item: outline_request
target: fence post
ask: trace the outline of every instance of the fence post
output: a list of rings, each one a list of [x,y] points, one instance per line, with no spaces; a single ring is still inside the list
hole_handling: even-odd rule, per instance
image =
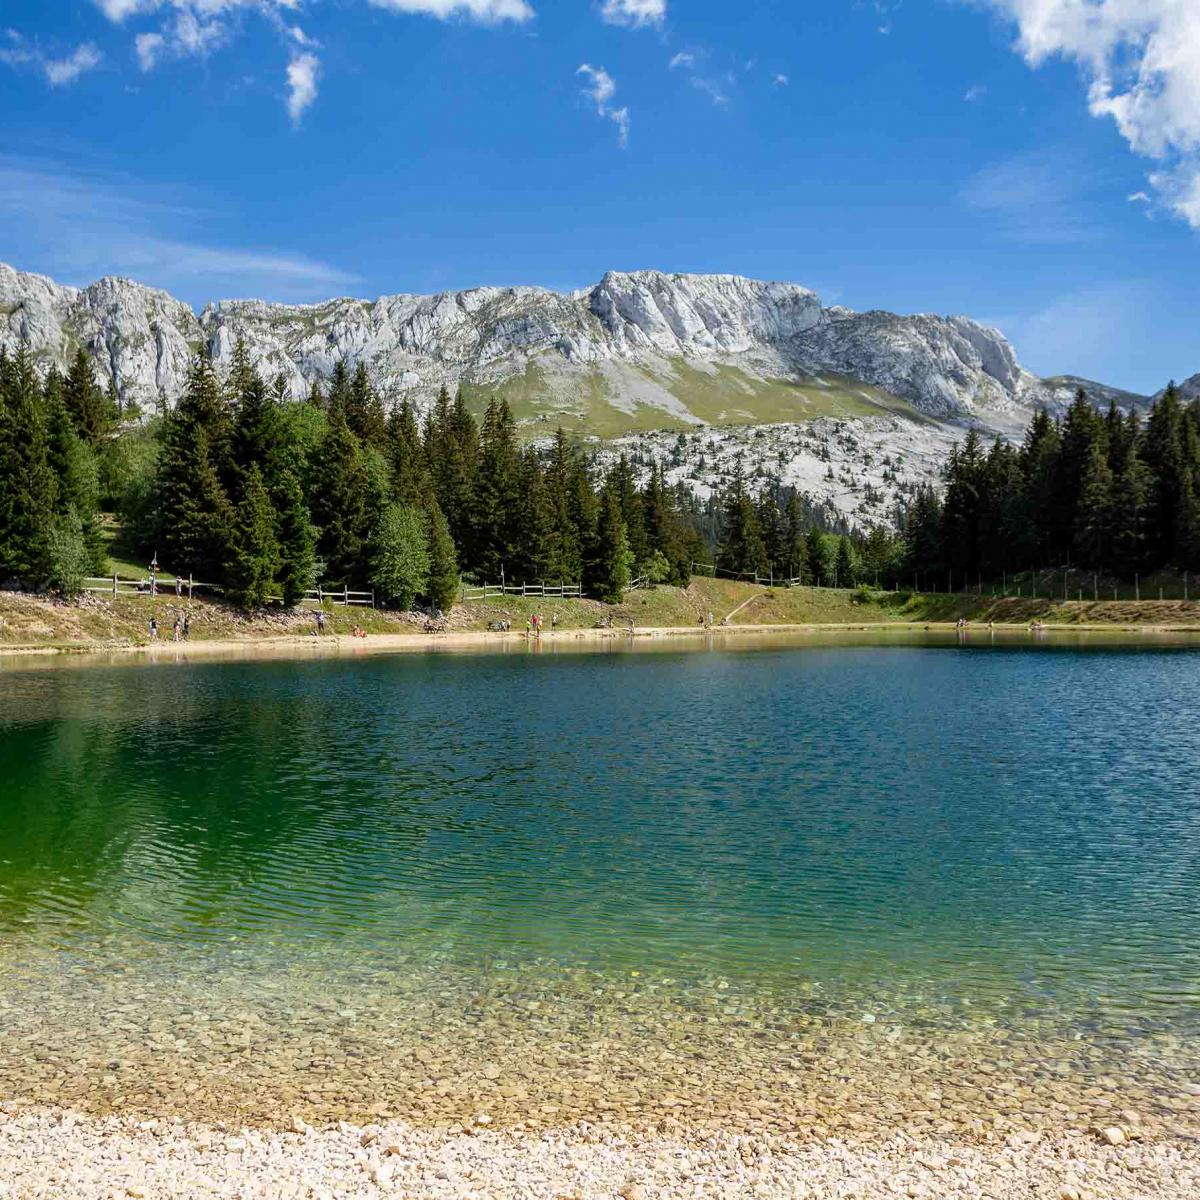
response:
[[[193,575],[189,572],[188,589],[188,596],[190,602],[192,600],[194,583]]]
[[[118,577],[114,572],[113,580],[113,584],[112,593],[115,598],[118,593]]]
[[[349,608],[349,599],[348,584],[344,584],[343,591],[343,606]]]

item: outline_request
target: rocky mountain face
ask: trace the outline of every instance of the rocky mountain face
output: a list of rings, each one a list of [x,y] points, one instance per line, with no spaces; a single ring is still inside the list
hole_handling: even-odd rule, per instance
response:
[[[631,429],[757,420],[754,397],[772,396],[771,420],[807,419],[804,388],[828,397],[832,375],[842,392],[864,386],[872,403],[882,392],[923,415],[1002,428],[1020,423],[1035,403],[1057,403],[1055,391],[1021,368],[1012,348],[999,332],[963,317],[907,316],[823,307],[817,295],[795,284],[762,282],[726,275],[669,275],[656,272],[610,273],[595,287],[570,295],[534,288],[486,288],[429,296],[395,295],[369,302],[343,298],[305,307],[249,300],[212,303],[199,314],[164,292],[112,277],[78,290],[0,264],[0,345],[27,344],[42,363],[65,365],[80,344],[93,354],[103,381],[115,377],[122,396],[146,409],[179,395],[192,353],[206,343],[219,368],[227,365],[239,338],[267,377],[282,376],[293,395],[304,395],[312,381],[326,379],[339,359],[365,366],[385,396],[407,395],[424,405],[442,385],[504,391],[529,409],[518,418],[549,420],[590,406],[611,409],[608,425],[620,432],[622,413]],[[693,405],[688,383],[707,393],[707,404]],[[787,413],[788,387],[795,387],[796,415]],[[719,396],[704,381],[722,383]]]

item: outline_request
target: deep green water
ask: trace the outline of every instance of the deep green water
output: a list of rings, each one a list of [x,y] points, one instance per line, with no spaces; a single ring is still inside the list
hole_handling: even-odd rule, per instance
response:
[[[597,655],[380,657],[352,660],[116,667],[0,672],[0,933],[12,954],[194,956],[218,969],[223,954],[297,957],[335,973],[368,963],[444,964],[487,973],[538,959],[627,976],[632,971],[782,993],[808,985],[889,1002],[904,995],[1013,1018],[1047,1013],[1079,1027],[1129,1031],[1200,1026],[1200,655],[1175,650],[890,647]]]

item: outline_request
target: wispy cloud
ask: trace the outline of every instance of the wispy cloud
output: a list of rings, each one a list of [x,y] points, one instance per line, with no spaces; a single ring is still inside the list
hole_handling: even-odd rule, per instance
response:
[[[790,78],[787,74],[781,73],[776,73],[773,77],[773,82],[776,87],[786,87],[790,85]]]
[[[0,261],[31,262],[66,282],[85,284],[105,274],[128,275],[199,303],[223,294],[255,295],[293,301],[318,300],[355,282],[355,276],[319,260],[274,248],[237,246],[214,231],[224,215],[191,193],[181,193],[140,180],[39,161],[0,157]]]
[[[63,58],[47,60],[44,64],[44,70],[48,81],[55,87],[72,83],[82,75],[97,67],[102,60],[102,55],[93,43],[84,43],[69,55]]]
[[[668,70],[684,73],[693,87],[707,96],[716,107],[723,107],[728,104],[730,90],[737,86],[734,72],[730,70],[714,74],[708,67],[711,55],[706,48],[678,52],[668,61]],[[755,61],[742,64],[742,71],[754,70]],[[786,77],[776,77],[783,79],[786,83]]]
[[[17,69],[28,67],[38,70],[50,85],[57,87],[71,84],[100,65],[104,57],[92,42],[85,42],[63,57],[50,57],[35,43],[30,41],[14,30],[5,30],[0,43],[0,62]]]
[[[1100,235],[1100,231],[1083,210],[1087,190],[1096,183],[1095,174],[1084,168],[1073,167],[1048,155],[1027,155],[1008,159],[981,170],[966,180],[959,197],[966,206],[991,219],[1005,236],[1028,245],[1060,245],[1091,241]]]
[[[289,115],[294,125],[298,125],[304,113],[316,98],[318,90],[318,78],[320,70],[320,63],[316,56],[308,51],[296,55],[288,65],[287,76],[289,93],[287,103]]]
[[[633,28],[638,28],[650,25],[660,27],[665,19],[667,8],[666,0],[603,0],[601,11],[602,20],[610,24]]]
[[[1032,68],[1056,56],[1077,63],[1084,77],[1091,114],[1112,119],[1133,151],[1161,165],[1150,175],[1150,182],[1173,212],[1200,230],[1200,4],[1185,0],[984,0],[990,7],[1015,23],[1018,33],[1017,48]]]
[[[615,81],[604,68],[585,63],[578,68],[576,74],[586,81],[584,95],[594,106],[598,115],[603,118],[612,121],[618,128],[618,143],[623,149],[628,147],[630,127],[630,115],[627,107],[615,108],[610,104],[616,94],[617,88]]]
[[[285,107],[294,126],[317,98],[322,65],[316,41],[294,20],[304,0],[92,0],[98,9],[113,23],[123,27],[139,18],[154,17],[155,28],[138,30],[133,37],[134,56],[142,72],[152,72],[168,63],[194,59],[204,59],[235,41],[248,15],[264,19],[275,31],[287,52]],[[402,15],[425,16],[445,21],[460,20],[490,25],[505,23],[524,24],[536,16],[529,0],[361,0],[372,7]],[[308,0],[311,6],[323,0]]]
[[[963,100],[967,103],[979,103],[987,97],[988,90],[985,86],[976,84],[968,87],[963,96]]]

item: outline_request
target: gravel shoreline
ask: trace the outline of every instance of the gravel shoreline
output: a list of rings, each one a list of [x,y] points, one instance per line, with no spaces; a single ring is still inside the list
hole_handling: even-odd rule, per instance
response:
[[[876,1197],[1089,1200],[1192,1200],[1200,1194],[1200,1141],[1187,1139],[1110,1144],[1102,1137],[1076,1133],[1058,1136],[1027,1134],[974,1143],[895,1136],[864,1141],[831,1140],[805,1144],[775,1137],[616,1134],[586,1123],[540,1133],[491,1130],[481,1124],[450,1131],[421,1130],[401,1124],[312,1129],[295,1120],[292,1132],[237,1130],[122,1117],[88,1118],[69,1111],[8,1105],[0,1113],[0,1197],[47,1200],[178,1197],[301,1198],[305,1200],[388,1196],[442,1200],[477,1197],[495,1200],[651,1200],[658,1197],[872,1200]]]

